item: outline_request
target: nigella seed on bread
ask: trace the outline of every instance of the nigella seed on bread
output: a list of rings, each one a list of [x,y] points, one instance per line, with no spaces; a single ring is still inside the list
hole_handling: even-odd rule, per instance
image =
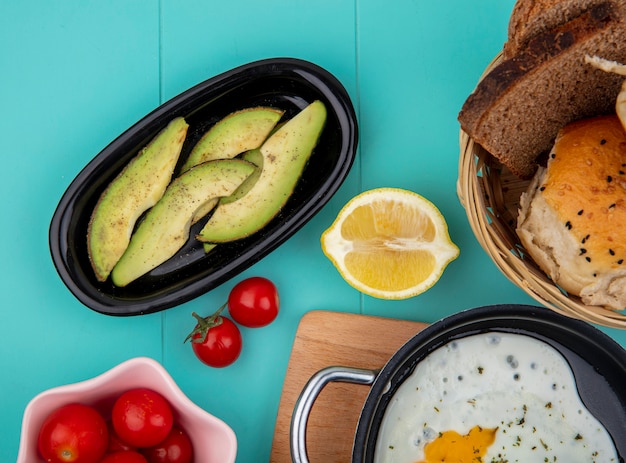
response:
[[[531,34],[521,49],[501,62],[485,75],[465,102],[458,117],[462,129],[476,142],[519,177],[527,179],[532,177],[537,168],[537,158],[549,151],[559,130],[572,121],[613,112],[615,100],[624,77],[604,72],[585,62],[585,55],[597,55],[619,62],[626,62],[626,9],[624,0],[586,0],[591,6],[566,22]]]
[[[528,189],[521,197],[517,233],[524,248],[541,269],[549,275],[555,283],[568,293],[579,296],[585,304],[620,310],[626,308],[626,131],[616,115],[584,119],[568,124],[559,132],[546,167],[539,168]]]

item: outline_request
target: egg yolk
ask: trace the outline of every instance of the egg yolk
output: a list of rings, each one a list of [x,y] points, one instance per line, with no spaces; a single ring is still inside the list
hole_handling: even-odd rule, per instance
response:
[[[417,463],[478,463],[483,461],[482,458],[485,454],[488,448],[495,440],[497,428],[493,429],[484,429],[479,426],[474,426],[467,434],[461,435],[455,431],[447,431],[442,433],[435,439],[427,444],[424,449],[426,459]]]

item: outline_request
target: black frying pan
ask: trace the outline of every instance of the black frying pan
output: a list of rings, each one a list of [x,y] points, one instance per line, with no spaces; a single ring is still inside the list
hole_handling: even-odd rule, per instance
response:
[[[413,337],[398,350],[380,371],[374,371],[342,367],[329,367],[315,374],[304,389],[296,405],[292,419],[291,442],[292,458],[295,463],[307,462],[305,438],[308,414],[319,392],[328,382],[337,381],[371,384],[371,389],[363,406],[355,435],[352,462],[372,462],[380,425],[387,406],[400,385],[414,370],[417,364],[432,351],[454,339],[487,332],[504,332],[528,335],[548,343],[562,354],[570,364],[574,374],[581,399],[589,410],[606,428],[615,442],[622,463],[626,455],[626,351],[608,336],[588,323],[563,316],[545,308],[522,305],[494,305],[467,310],[445,318],[431,325]]]

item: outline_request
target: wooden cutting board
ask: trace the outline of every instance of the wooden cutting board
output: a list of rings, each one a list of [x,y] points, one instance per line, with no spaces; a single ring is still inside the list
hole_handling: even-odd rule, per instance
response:
[[[296,402],[303,388],[312,375],[326,366],[347,366],[371,369],[380,369],[402,345],[427,325],[423,323],[354,314],[325,311],[311,311],[303,317],[297,330],[285,379],[279,407],[270,460],[273,463],[291,463],[290,445],[289,441],[291,416]],[[345,463],[350,461],[354,436],[361,409],[370,390],[369,386],[344,383],[330,383],[321,392],[313,407],[307,426],[307,444],[308,456],[311,463]]]

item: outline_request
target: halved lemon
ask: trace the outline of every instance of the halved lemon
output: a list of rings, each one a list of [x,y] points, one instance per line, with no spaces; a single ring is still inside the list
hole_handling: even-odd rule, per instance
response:
[[[383,299],[405,299],[423,293],[438,281],[447,265],[459,255],[459,248],[450,240],[447,224],[441,212],[428,200],[416,193],[398,188],[378,188],[358,194],[344,206],[333,223],[321,236],[322,249],[346,281],[356,289],[371,296]]]

